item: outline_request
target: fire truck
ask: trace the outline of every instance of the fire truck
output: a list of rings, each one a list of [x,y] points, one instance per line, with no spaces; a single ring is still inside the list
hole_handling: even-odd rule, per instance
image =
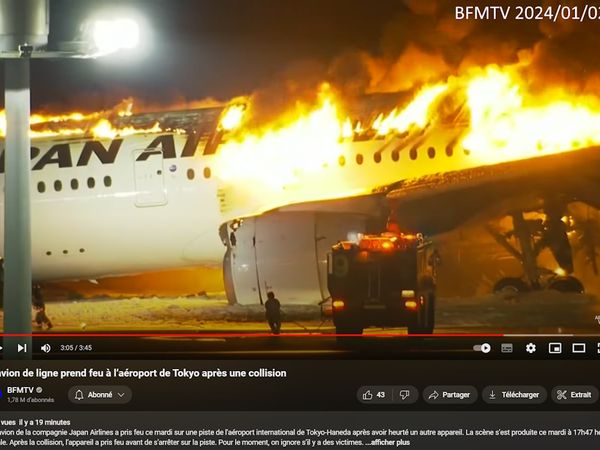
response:
[[[438,256],[431,242],[419,234],[409,234],[387,232],[377,235],[361,235],[357,242],[341,241],[334,245],[328,256],[328,287],[331,297],[331,313],[337,334],[362,334],[364,328],[371,326],[394,327],[407,327],[409,334],[432,334],[434,327],[435,293],[435,272]]]

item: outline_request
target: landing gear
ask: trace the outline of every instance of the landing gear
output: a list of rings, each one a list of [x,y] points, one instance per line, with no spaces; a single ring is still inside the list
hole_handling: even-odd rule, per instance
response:
[[[581,282],[570,274],[574,271],[573,254],[568,235],[569,230],[566,201],[557,196],[545,197],[543,210],[544,218],[526,219],[523,211],[515,212],[511,214],[513,229],[507,232],[501,232],[491,226],[487,227],[488,231],[501,246],[522,263],[524,278],[511,277],[503,278],[496,282],[493,288],[493,293],[511,293],[515,294],[545,288],[552,289],[562,292],[582,293],[584,288]],[[538,266],[537,261],[540,254],[544,249],[548,249],[552,254],[559,268],[556,272]],[[517,245],[512,244],[515,240]]]
[[[580,280],[572,276],[559,276],[552,278],[548,284],[548,289],[550,289],[565,293],[584,293],[584,287]]]
[[[507,277],[501,279],[494,285],[493,290],[493,294],[516,294],[530,291],[529,285],[519,278],[513,277]]]

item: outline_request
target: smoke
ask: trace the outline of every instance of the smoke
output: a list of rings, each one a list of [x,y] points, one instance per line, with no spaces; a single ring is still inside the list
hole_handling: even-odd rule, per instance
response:
[[[481,67],[490,64],[504,65],[513,64],[519,65],[523,76],[532,91],[560,88],[572,94],[600,94],[600,34],[594,21],[559,20],[555,23],[550,20],[515,20],[516,6],[527,4],[521,1],[502,1],[502,7],[511,6],[509,18],[505,20],[455,20],[456,1],[450,0],[403,0],[410,13],[403,12],[388,22],[382,31],[379,54],[373,55],[358,51],[344,53],[332,62],[329,73],[331,80],[347,94],[411,91],[425,84],[446,79],[450,75],[459,75],[474,67]],[[560,1],[544,1],[541,8],[556,7],[560,4],[583,9],[584,0]],[[484,6],[484,2],[472,0],[459,3],[463,6]]]
[[[249,116],[246,120],[246,126],[253,128],[266,123],[277,125],[278,122],[285,123],[290,115],[300,110],[309,108],[317,103],[321,85],[326,79],[327,65],[324,61],[312,60],[301,60],[287,67],[280,74],[275,74],[271,80],[252,94],[250,100]]]
[[[330,90],[343,104],[370,94],[404,93],[403,98],[426,84],[445,80],[450,76],[463,74],[473,68],[493,64],[501,65],[515,64],[521,73],[529,92],[540,92],[559,88],[571,94],[588,95],[600,95],[600,37],[596,21],[553,20],[514,20],[517,6],[528,4],[521,0],[507,0],[500,2],[473,0],[403,0],[399,5],[397,14],[389,19],[381,29],[377,48],[361,48],[357,46],[342,50],[334,58],[323,56],[318,59],[301,59],[271,76],[265,83],[250,93],[249,126],[253,127],[287,120],[289,116],[318,103],[323,83],[328,82]],[[495,4],[512,9],[507,20],[456,20],[454,7],[459,6],[490,6]],[[210,99],[192,103],[184,96],[174,91],[161,96],[173,99],[167,104],[134,102],[134,112],[215,105],[224,103]],[[114,97],[125,98],[131,94],[117,89],[112,89],[110,99],[92,94],[87,98],[78,97],[75,102],[109,110],[116,102]],[[581,12],[586,0],[547,0],[540,3],[541,7],[578,6]]]
[[[582,79],[582,69],[587,63],[586,58],[573,51],[573,44],[591,33],[591,29],[583,31],[577,27],[560,24],[550,27],[543,22],[508,20],[483,21],[479,20],[455,20],[455,0],[404,0],[405,7],[385,24],[381,31],[378,50],[369,52],[363,49],[348,48],[329,61],[303,61],[274,76],[269,85],[257,90],[251,97],[251,111],[254,124],[286,116],[285,112],[297,110],[298,106],[317,101],[318,86],[325,80],[343,105],[370,94],[411,93],[424,85],[445,80],[450,76],[462,74],[474,67],[490,65],[522,64],[525,75],[535,88],[544,89],[553,83],[565,84],[577,79],[577,88],[581,90],[592,89],[600,84],[600,78],[588,74]],[[597,32],[591,42],[585,45],[590,52],[600,38]],[[501,3],[512,8],[524,2],[510,0]],[[460,4],[482,6],[482,1],[468,0]],[[560,63],[563,59],[572,63],[567,67]]]

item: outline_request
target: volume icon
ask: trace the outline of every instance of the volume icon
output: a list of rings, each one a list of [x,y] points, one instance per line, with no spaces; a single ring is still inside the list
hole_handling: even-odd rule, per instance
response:
[[[49,353],[51,350],[51,346],[48,344],[43,344],[45,345],[41,346],[41,350],[46,353]]]

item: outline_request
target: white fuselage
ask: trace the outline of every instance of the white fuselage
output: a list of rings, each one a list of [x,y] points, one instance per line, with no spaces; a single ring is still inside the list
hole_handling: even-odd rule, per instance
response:
[[[86,279],[123,274],[131,274],[164,268],[192,266],[220,266],[226,249],[219,236],[219,227],[233,218],[257,215],[272,209],[304,202],[369,194],[379,187],[403,180],[495,163],[453,144],[463,130],[451,127],[414,136],[345,143],[339,148],[344,158],[317,171],[300,175],[295,183],[265,194],[264,187],[257,188],[244,182],[222,182],[214,165],[218,156],[204,153],[204,145],[193,142],[186,135],[166,133],[135,135],[113,139],[69,138],[33,140],[31,183],[32,209],[32,249],[33,275],[35,280]],[[0,210],[3,230],[3,206]],[[2,172],[0,183],[5,184]]]
[[[174,143],[176,158],[168,157],[165,145],[152,144],[157,134],[129,136],[123,139],[115,156],[102,153],[104,163],[90,147],[84,152],[84,146],[96,141],[96,150],[100,153],[99,143],[107,150],[118,141],[81,139],[42,141],[32,141],[32,147],[40,149],[33,152],[31,179],[32,213],[32,259],[34,279],[40,280],[93,278],[119,274],[137,273],[159,268],[219,264],[222,259],[224,248],[218,236],[218,224],[222,222],[216,196],[216,182],[213,176],[205,177],[202,172],[210,165],[210,157],[181,156],[187,137],[183,135],[164,135]],[[149,145],[163,151],[151,152],[145,160],[139,156]]]

